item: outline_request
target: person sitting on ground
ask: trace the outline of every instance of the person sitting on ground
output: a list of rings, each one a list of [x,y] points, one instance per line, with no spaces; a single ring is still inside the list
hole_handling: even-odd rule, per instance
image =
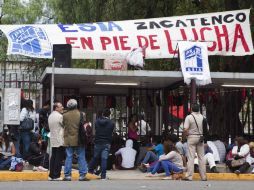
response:
[[[249,145],[248,145],[246,140],[242,137],[237,137],[236,140],[236,146],[233,147],[232,151],[232,155],[233,159],[231,160],[227,160],[226,164],[229,168],[230,170],[236,174],[245,173],[249,168],[249,163],[244,160],[242,164],[238,165],[237,166],[233,164],[234,160],[238,160],[244,158],[246,159],[249,155],[250,153],[250,149]]]
[[[162,167],[166,174],[166,177],[162,179],[178,179],[182,178],[183,168],[184,170],[182,157],[179,153],[176,147],[175,148],[175,144],[169,141],[165,141],[167,142],[164,142],[164,148],[165,154],[161,155],[159,158],[159,160],[155,165],[153,169],[149,175],[147,176],[151,177],[156,175],[154,174]],[[173,175],[172,178],[170,177],[171,173]]]
[[[213,153],[212,153],[214,157],[216,163],[219,163],[220,161],[219,151],[218,150],[215,144],[211,141],[207,141],[206,145],[207,144],[209,146]]]
[[[115,154],[117,157],[117,155],[121,155],[122,159],[121,167],[118,169],[134,169],[135,158],[136,156],[137,151],[134,149],[133,148],[133,141],[130,139],[129,138],[126,142],[126,146],[125,147],[118,150]]]
[[[237,170],[235,170],[236,175],[237,174],[244,173],[248,173],[249,169],[250,171],[250,172],[254,174],[254,142],[250,142],[249,145],[250,149],[250,153],[248,154],[246,158],[246,162]]]
[[[145,156],[141,164],[141,167],[145,166],[144,165],[148,163],[152,163],[158,160],[161,155],[163,155],[164,151],[163,149],[163,145],[161,141],[161,138],[158,137],[156,140],[156,147],[155,145],[149,148],[148,147],[148,151]]]
[[[10,142],[9,138],[7,134],[8,133],[2,132],[4,133],[0,133],[0,170],[2,170],[9,169],[9,168],[11,165],[11,157],[15,155],[16,154],[15,147],[13,143],[14,142]]]
[[[212,143],[213,142],[217,149],[219,154],[220,159],[220,163],[224,163],[225,161],[226,153],[226,149],[225,145],[220,139],[217,135],[214,135],[213,139]]]
[[[217,169],[213,153],[212,149],[207,145],[209,144],[204,144],[204,148],[205,156],[206,164],[208,164],[211,172],[214,173],[219,173]],[[198,165],[198,161],[197,156],[194,161],[194,163],[197,167]]]
[[[141,140],[140,145],[141,145],[139,151],[139,153],[136,160],[136,164],[139,166],[141,166],[141,164],[143,160],[144,159],[147,152],[148,152],[148,147],[149,149],[152,145],[151,141],[152,141],[153,138],[149,136],[147,136]]]
[[[121,158],[117,157],[115,154],[119,149],[124,147],[125,146],[125,142],[122,138],[118,133],[113,133],[112,142],[111,146],[108,160],[107,169],[108,170],[119,168],[121,167]]]
[[[47,142],[42,140],[42,137],[38,134],[34,134],[32,141],[29,147],[29,151],[27,159],[29,163],[29,164],[34,165],[33,171],[40,171],[47,172],[49,167],[49,157],[48,153],[46,153],[47,146]]]

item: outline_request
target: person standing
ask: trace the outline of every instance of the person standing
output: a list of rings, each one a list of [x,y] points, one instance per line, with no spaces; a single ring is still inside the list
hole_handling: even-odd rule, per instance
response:
[[[78,139],[79,133],[79,128],[81,124],[84,125],[80,122],[83,120],[83,116],[81,119],[81,114],[79,110],[77,108],[77,102],[75,99],[71,99],[67,102],[67,106],[68,110],[67,112],[63,114],[64,138],[64,144],[66,152],[66,157],[64,171],[64,181],[71,181],[72,162],[73,154],[75,151],[77,153],[78,157],[79,180],[80,181],[88,181],[90,180],[86,178],[87,170],[87,163],[85,157],[85,146],[80,144]]]
[[[49,115],[48,122],[49,127],[50,131],[50,142],[52,153],[50,160],[50,170],[48,179],[51,180],[56,181],[61,180],[63,179],[59,176],[61,175],[62,162],[65,155],[65,150],[63,146],[64,144],[64,140],[63,136],[64,132],[63,123],[63,117],[62,115],[63,111],[63,107],[61,103],[59,102],[55,102],[53,106],[53,112]]]
[[[199,104],[195,103],[192,106],[192,113],[186,117],[184,124],[184,131],[187,135],[187,146],[188,144],[187,151],[187,159],[188,157],[187,168],[186,176],[183,180],[191,181],[193,176],[194,170],[194,163],[195,153],[197,153],[199,166],[199,173],[202,181],[206,181],[207,179],[206,173],[206,169],[204,153],[204,141],[200,140],[203,135],[203,119],[204,119],[203,115],[199,112],[200,108],[199,109]]]
[[[139,148],[140,148],[138,140],[138,125],[137,127],[138,122],[138,118],[136,114],[132,114],[130,118],[127,127],[128,125],[128,139],[131,139],[133,142],[133,147],[137,152],[137,156],[139,153]]]
[[[94,173],[95,167],[97,166],[97,162],[100,158],[101,162],[101,178],[102,180],[107,179],[106,176],[107,161],[108,159],[110,149],[112,140],[112,136],[115,125],[109,118],[110,114],[110,110],[107,108],[105,108],[102,113],[102,117],[97,118],[96,122],[95,123],[95,139],[94,144],[95,142],[94,149],[94,154],[92,159],[89,165],[89,173]]]
[[[29,99],[30,100],[25,100],[24,105],[24,106],[21,111],[20,116],[20,122],[22,122],[27,118],[29,118],[35,121],[36,113],[34,110],[33,103],[33,101]],[[31,131],[25,131],[20,129],[19,132],[20,132],[20,136],[19,143],[21,140],[23,144],[23,148],[22,157],[25,160],[28,155],[29,148],[31,141]],[[19,146],[14,148],[19,152]]]

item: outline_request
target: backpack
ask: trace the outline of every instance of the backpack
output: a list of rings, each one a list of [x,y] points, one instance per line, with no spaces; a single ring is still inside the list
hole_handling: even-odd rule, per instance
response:
[[[87,137],[86,132],[86,128],[85,130],[84,123],[83,115],[80,111],[80,121],[79,125],[78,138],[78,144],[81,145],[81,146],[86,144]]]

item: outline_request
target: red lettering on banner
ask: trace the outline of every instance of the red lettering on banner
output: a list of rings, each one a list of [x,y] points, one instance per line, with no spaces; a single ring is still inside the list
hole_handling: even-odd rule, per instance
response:
[[[232,49],[232,52],[235,52],[237,41],[238,43],[238,39],[240,39],[242,43],[243,47],[245,51],[246,52],[250,52],[250,50],[246,42],[244,35],[242,31],[241,25],[240,24],[236,24],[234,37],[234,41]]]
[[[70,45],[75,44],[75,42],[79,39],[76,37],[66,37],[65,40],[66,38],[66,43],[68,44],[72,44]],[[80,46],[72,46],[72,48],[80,48]]]
[[[102,48],[104,50],[106,50],[108,45],[113,45],[115,50],[131,50],[131,47],[129,47],[126,45],[128,41],[126,40],[130,37],[126,36],[113,36],[112,39],[108,37],[100,37]]]
[[[121,49],[124,50],[131,50],[131,47],[126,46],[127,43],[127,39],[130,37],[126,36],[120,36],[119,38],[121,46]]]
[[[198,36],[197,32],[195,28],[192,28],[192,30],[194,37],[194,41],[198,41]]]
[[[180,30],[182,37],[183,41],[186,41],[187,39],[187,37],[184,29],[180,29]]]
[[[144,36],[137,36],[138,42],[139,47],[145,46],[148,47],[149,45],[149,40]]]
[[[229,40],[228,33],[226,25],[222,25],[222,27],[223,33],[220,33],[219,28],[218,26],[214,26],[215,32],[217,37],[218,45],[218,51],[222,51],[222,42],[221,38],[223,37],[225,38],[226,46],[226,51],[229,51]]]
[[[175,54],[178,52],[175,50],[173,50],[172,43],[169,32],[168,30],[164,30],[165,35],[166,37],[168,48],[169,55],[170,54]]]
[[[111,39],[107,37],[100,37],[102,48],[104,50],[106,50],[106,46],[110,44],[111,43]]]
[[[157,40],[153,38],[157,37],[157,35],[149,35],[150,45],[152,50],[156,49],[160,49],[160,46],[157,46],[154,44],[158,41]]]
[[[115,36],[113,37],[114,47],[115,45],[115,50],[119,50],[119,46],[117,41],[117,37]]]
[[[205,27],[200,29],[201,39],[202,41],[206,41],[204,31],[206,30],[211,31],[212,29],[208,27]],[[210,51],[214,51],[216,48],[216,42],[213,42],[213,45],[210,47],[207,46],[209,52]]]
[[[80,38],[81,44],[83,49],[86,49],[87,46],[90,50],[94,50],[94,49],[92,41],[92,38],[90,37],[86,38],[82,37]]]

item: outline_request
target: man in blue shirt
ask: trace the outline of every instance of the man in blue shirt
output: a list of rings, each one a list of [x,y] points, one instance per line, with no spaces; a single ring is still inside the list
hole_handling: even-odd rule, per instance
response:
[[[160,155],[164,154],[163,145],[161,142],[161,140],[159,137],[156,141],[156,146],[152,146],[152,147],[147,150],[149,150],[146,154],[141,164],[142,165],[149,163],[150,163],[154,162],[158,160]]]

